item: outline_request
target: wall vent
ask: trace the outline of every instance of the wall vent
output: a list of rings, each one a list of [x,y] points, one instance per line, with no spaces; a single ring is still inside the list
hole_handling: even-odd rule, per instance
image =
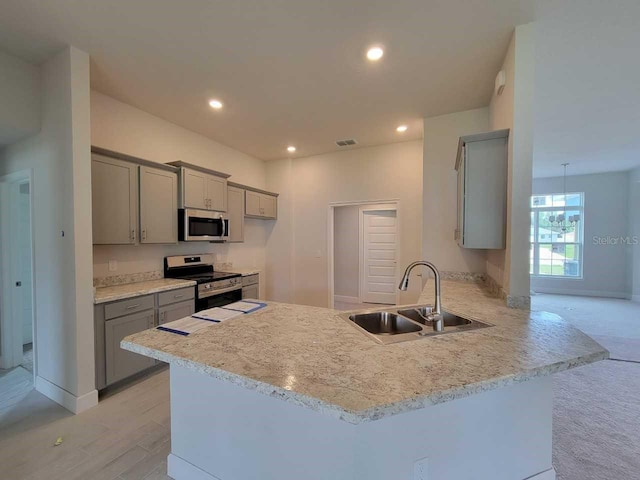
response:
[[[358,142],[354,139],[346,139],[344,140],[340,140],[335,142],[337,146],[342,147],[356,145],[357,143]]]

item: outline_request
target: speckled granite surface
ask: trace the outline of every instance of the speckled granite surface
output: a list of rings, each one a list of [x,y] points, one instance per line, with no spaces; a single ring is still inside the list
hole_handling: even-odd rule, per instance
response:
[[[195,281],[188,280],[168,279],[164,279],[152,280],[106,287],[96,288],[94,296],[94,304],[98,304],[150,294],[182,288],[196,285]]]
[[[259,274],[260,270],[257,268],[249,267],[239,268],[231,267],[230,271],[235,273],[239,273],[243,276],[246,276],[254,274]]]
[[[444,309],[491,323],[494,327],[461,333],[431,337],[390,345],[380,345],[339,317],[339,312],[323,308],[269,302],[268,307],[249,315],[236,318],[185,337],[156,330],[148,330],[125,338],[121,345],[125,349],[187,368],[356,424],[448,401],[554,373],[607,358],[608,351],[556,315],[510,309],[498,298],[492,297],[479,283],[446,281],[442,284]],[[433,282],[429,280],[421,299],[431,301]]]

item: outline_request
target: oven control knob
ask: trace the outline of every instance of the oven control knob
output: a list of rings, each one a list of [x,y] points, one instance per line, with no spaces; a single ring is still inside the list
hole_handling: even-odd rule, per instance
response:
[[[209,284],[205,284],[204,287],[206,289],[210,289],[211,287],[211,285]]]

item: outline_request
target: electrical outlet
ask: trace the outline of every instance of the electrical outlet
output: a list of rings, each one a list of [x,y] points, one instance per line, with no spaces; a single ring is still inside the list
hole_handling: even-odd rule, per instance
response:
[[[117,260],[109,260],[108,263],[108,269],[110,272],[114,272],[117,271]]]
[[[428,480],[429,477],[428,472],[428,458],[424,458],[415,462],[414,467],[414,475],[413,480]]]

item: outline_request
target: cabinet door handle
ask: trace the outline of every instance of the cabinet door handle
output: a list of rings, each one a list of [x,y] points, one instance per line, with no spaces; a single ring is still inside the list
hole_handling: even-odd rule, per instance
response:
[[[132,229],[131,232],[131,240],[134,241],[135,241],[135,229]]]
[[[125,308],[128,310],[136,308],[140,306],[140,304],[132,304],[134,305],[130,305]]]
[[[146,240],[146,229],[143,229],[142,232],[142,239],[145,240]]]
[[[173,298],[177,298],[176,299],[184,297],[184,294],[177,294],[173,296],[175,297]]]

